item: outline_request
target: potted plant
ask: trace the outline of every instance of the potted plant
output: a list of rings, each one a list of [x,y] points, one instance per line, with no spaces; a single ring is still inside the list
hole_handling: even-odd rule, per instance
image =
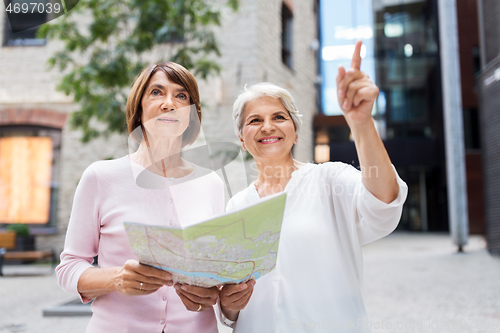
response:
[[[35,251],[35,237],[30,234],[30,230],[26,224],[16,223],[7,226],[6,229],[7,231],[11,231],[16,233],[16,250],[23,251]]]

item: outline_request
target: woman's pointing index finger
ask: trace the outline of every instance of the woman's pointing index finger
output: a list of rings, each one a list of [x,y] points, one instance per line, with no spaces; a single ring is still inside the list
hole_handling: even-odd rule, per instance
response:
[[[361,60],[361,51],[362,41],[357,41],[353,55],[351,64],[351,68],[357,69],[360,70]]]

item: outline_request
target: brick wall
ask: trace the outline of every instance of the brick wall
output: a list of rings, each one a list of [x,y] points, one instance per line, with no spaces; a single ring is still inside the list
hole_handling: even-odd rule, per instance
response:
[[[38,109],[16,108],[10,108],[8,109],[0,110],[0,126],[15,125],[32,125],[43,126],[62,129],[64,127],[68,113],[61,113],[48,110]]]

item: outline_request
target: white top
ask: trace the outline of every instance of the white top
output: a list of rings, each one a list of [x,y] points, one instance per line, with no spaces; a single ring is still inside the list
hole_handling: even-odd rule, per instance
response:
[[[79,295],[77,288],[78,281],[82,273],[91,266],[94,256],[98,255],[98,267],[123,266],[128,259],[136,259],[128,242],[123,222],[137,222],[150,225],[181,226],[189,225],[223,212],[224,206],[224,187],[222,181],[213,171],[196,166],[193,172],[182,178],[164,178],[132,162],[127,156],[116,160],[96,162],[87,168],[80,179],[75,195],[64,248],[61,257],[61,262],[56,269],[59,284],[65,291]],[[173,287],[164,286],[150,295],[129,297],[117,291],[97,297],[92,304],[93,315],[86,332],[98,333],[131,332],[217,332],[217,324],[213,309],[198,312],[188,311],[175,291]],[[86,303],[90,299],[81,299]]]
[[[234,333],[253,332],[291,332],[296,330],[311,332],[340,331],[370,332],[368,320],[362,296],[362,259],[361,246],[386,236],[396,228],[401,216],[403,204],[407,195],[407,185],[397,176],[399,191],[397,199],[388,204],[377,199],[363,185],[360,171],[349,165],[339,162],[319,164],[307,164],[294,172],[284,191],[288,193],[280,240],[276,269],[256,281],[253,294],[245,309],[241,311],[235,326]],[[248,188],[238,193],[228,202],[227,211],[241,208],[261,200],[253,183]]]

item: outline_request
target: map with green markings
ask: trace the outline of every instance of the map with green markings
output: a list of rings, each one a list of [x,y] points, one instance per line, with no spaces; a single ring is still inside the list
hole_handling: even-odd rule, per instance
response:
[[[174,282],[204,287],[209,287],[233,283],[238,283],[253,279],[257,279],[275,269],[280,235],[286,199],[286,193],[263,198],[259,203],[240,210],[227,213],[182,229],[159,226],[150,226],[138,223],[124,222],[125,227],[130,244],[135,255],[141,263],[162,269],[172,273]]]

